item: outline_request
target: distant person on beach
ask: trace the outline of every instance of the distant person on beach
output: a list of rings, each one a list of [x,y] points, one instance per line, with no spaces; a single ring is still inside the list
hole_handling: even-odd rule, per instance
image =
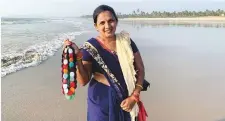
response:
[[[123,31],[119,33],[115,33],[118,23],[118,19],[115,13],[114,9],[109,6],[105,5],[99,5],[94,11],[93,15],[94,25],[99,34],[96,38],[89,38],[80,49],[75,43],[68,41],[64,41],[64,47],[72,43],[75,50],[75,54],[77,55],[77,82],[84,86],[89,83],[88,90],[88,94],[87,103],[88,107],[87,112],[87,121],[146,121],[145,116],[147,115],[144,109],[143,105],[140,100],[140,94],[143,88],[144,73],[144,65],[141,56],[137,47],[133,40],[130,38],[128,33]]]

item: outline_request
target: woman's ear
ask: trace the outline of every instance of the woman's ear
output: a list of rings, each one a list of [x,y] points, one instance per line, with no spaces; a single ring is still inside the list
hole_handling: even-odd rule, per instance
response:
[[[94,26],[97,31],[98,31],[98,28],[96,23],[95,22]]]

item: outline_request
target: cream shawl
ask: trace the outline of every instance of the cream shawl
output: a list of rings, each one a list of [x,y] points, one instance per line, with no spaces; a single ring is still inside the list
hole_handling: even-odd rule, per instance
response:
[[[129,95],[130,96],[135,88],[136,79],[135,74],[136,76],[136,71],[135,71],[133,63],[134,61],[134,57],[132,49],[130,44],[131,44],[130,38],[128,33],[124,31],[120,32],[121,33],[116,34],[116,49],[118,57],[123,74],[127,87]],[[139,109],[137,103],[136,103],[130,113],[132,119],[131,120],[131,121],[135,121],[135,118],[138,114]]]

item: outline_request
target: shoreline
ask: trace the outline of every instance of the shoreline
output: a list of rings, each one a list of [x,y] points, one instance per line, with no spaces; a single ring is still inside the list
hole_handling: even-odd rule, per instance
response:
[[[17,72],[9,74],[3,77],[2,78],[2,120],[13,121],[41,121],[39,120],[48,121],[69,121],[73,119],[77,121],[86,121],[86,107],[87,87],[82,87],[79,83],[76,92],[76,96],[74,100],[70,101],[65,98],[61,91],[61,48],[55,54],[45,61],[43,61],[40,65],[27,68],[25,68]],[[80,45],[85,41],[94,34],[90,33],[84,33],[76,36],[77,40],[77,44]]]
[[[195,17],[193,18],[126,18],[118,19],[123,23],[129,23],[135,26],[137,25],[146,26],[168,26],[173,25],[189,27],[207,27],[224,28],[225,26],[225,17]]]
[[[188,17],[190,18],[183,17],[185,18],[178,17],[180,18],[120,18],[121,22],[140,22],[144,23],[163,24],[173,23],[178,24],[199,24],[197,23],[204,24],[223,24],[224,27],[225,23],[225,17],[196,17],[192,18]]]
[[[208,16],[210,17],[182,17],[170,18],[172,17],[168,18],[119,18],[119,20],[128,21],[136,20],[137,22],[137,20],[140,21],[220,21],[225,22],[225,17],[214,17]]]

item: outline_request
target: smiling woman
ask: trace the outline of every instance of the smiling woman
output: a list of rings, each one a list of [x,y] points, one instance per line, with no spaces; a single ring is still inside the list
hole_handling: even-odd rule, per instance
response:
[[[109,6],[105,5],[101,5],[95,9],[93,15],[94,25],[99,34],[96,38],[92,38],[85,42],[81,50],[78,47],[75,43],[72,44],[75,50],[76,54],[83,55],[82,60],[78,59],[77,64],[77,81],[84,86],[89,82],[88,93],[88,104],[87,121],[137,121],[138,118],[141,121],[145,121],[146,115],[147,115],[142,104],[139,100],[141,90],[143,89],[144,71],[144,67],[141,56],[138,49],[136,45],[129,36],[129,33],[123,32],[116,34],[116,30],[118,22],[118,19],[116,15],[114,10]],[[65,42],[64,46],[70,44],[70,43]]]
[[[94,21],[96,30],[101,34],[99,35],[106,38],[110,38],[114,37],[114,33],[115,33],[118,20],[118,19],[114,11],[109,8],[110,10],[109,12],[106,8],[105,10],[103,9],[96,9],[93,16]]]

